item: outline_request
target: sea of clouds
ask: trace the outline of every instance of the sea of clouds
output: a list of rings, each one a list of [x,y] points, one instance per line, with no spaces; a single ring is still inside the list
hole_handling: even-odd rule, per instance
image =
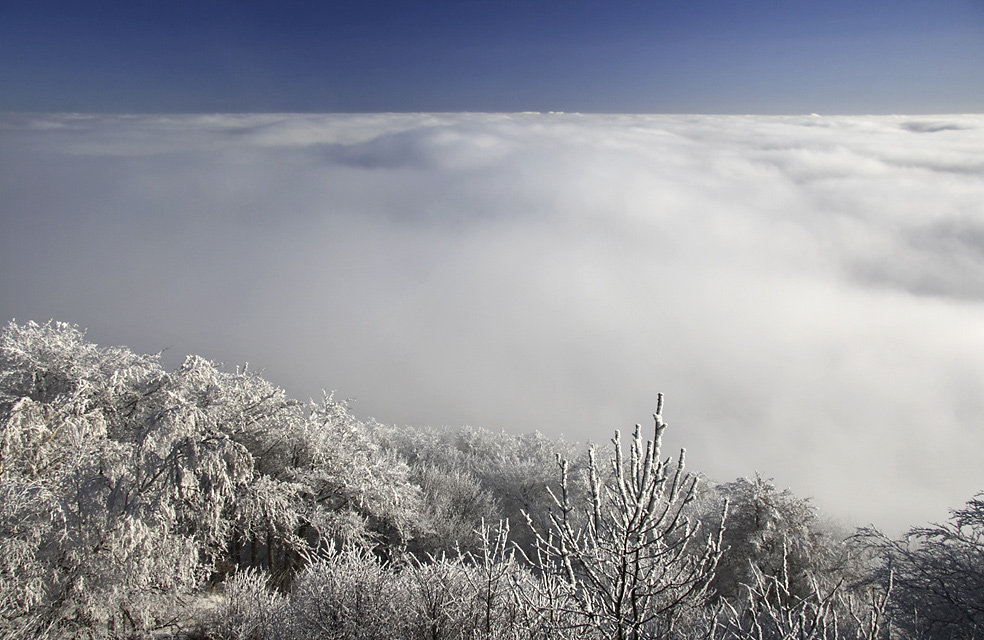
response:
[[[658,391],[667,394],[668,451],[687,446],[690,466],[722,482],[759,471],[852,525],[872,523],[892,531],[940,519],[984,485],[984,116],[785,117],[486,114],[98,116],[0,115],[0,312],[5,320],[62,320],[88,327],[90,340],[163,354],[170,367],[192,352],[233,365],[246,361],[297,398],[320,398],[322,388],[352,399],[355,414],[397,424],[470,425],[607,443],[614,430],[648,423]]]

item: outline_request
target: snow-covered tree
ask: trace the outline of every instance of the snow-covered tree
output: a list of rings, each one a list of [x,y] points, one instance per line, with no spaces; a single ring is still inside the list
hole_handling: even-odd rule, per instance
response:
[[[860,568],[851,555],[846,534],[839,534],[820,518],[817,510],[809,500],[797,498],[789,489],[779,491],[772,481],[758,476],[753,479],[740,478],[732,482],[715,486],[708,496],[709,508],[705,520],[712,525],[720,508],[712,506],[716,499],[719,504],[726,500],[729,504],[727,527],[723,537],[724,551],[711,586],[717,596],[732,599],[741,595],[742,585],[755,585],[759,580],[758,573],[766,579],[779,578],[793,595],[804,597],[813,592],[815,582],[825,588],[840,582],[851,583],[857,580]]]
[[[370,429],[329,398],[309,408],[288,399],[282,390],[248,371],[225,372],[211,362],[192,356],[174,373],[164,373],[156,356],[140,356],[125,348],[102,348],[88,342],[79,328],[56,322],[11,324],[0,335],[0,621],[4,634],[29,636],[99,630],[97,635],[121,636],[171,623],[178,594],[194,591],[219,564],[260,565],[278,573],[285,582],[296,569],[303,551],[329,540],[382,540],[397,544],[413,530],[420,490],[408,481],[408,465],[373,443]]]
[[[559,458],[561,471],[560,496],[555,498],[552,530],[538,533],[538,567],[560,578],[563,599],[552,606],[576,617],[586,632],[617,640],[668,636],[688,608],[700,605],[721,554],[724,514],[717,531],[703,532],[699,523],[687,516],[686,509],[695,497],[697,478],[685,472],[683,450],[675,465],[660,458],[661,437],[666,427],[662,414],[662,394],[655,415],[655,438],[644,445],[639,424],[636,428],[627,461],[617,431],[612,462],[613,479],[609,486],[603,485],[593,449],[589,465],[591,494],[585,525],[574,525],[574,507],[568,493],[568,462]]]
[[[0,497],[0,582],[4,593],[1,625],[10,634],[27,636],[100,629],[103,634],[120,635],[166,623],[175,594],[197,586],[229,526],[221,513],[252,471],[246,450],[200,423],[201,413],[175,399],[173,378],[162,371],[155,356],[139,356],[123,348],[101,349],[85,341],[80,329],[61,323],[11,325],[0,336]]]
[[[523,522],[527,513],[540,529],[550,527],[548,485],[555,477],[554,460],[558,451],[567,459],[587,458],[584,447],[548,438],[538,433],[519,435],[473,427],[450,429],[411,427],[380,427],[376,432],[383,447],[406,459],[411,469],[411,480],[423,489],[422,521],[423,534],[412,542],[412,549],[420,555],[447,552],[457,548],[476,551],[482,546],[479,531],[483,522]],[[513,527],[510,531],[511,541],[530,551],[535,547],[533,532],[524,527]],[[587,494],[587,474],[579,474],[570,481],[569,491],[576,498]]]
[[[984,493],[977,495],[962,508],[952,511],[948,522],[910,529],[901,539],[893,539],[873,529],[862,530],[858,535],[879,554],[882,564],[879,577],[882,583],[892,585],[890,607],[894,625],[909,638],[921,640],[925,638],[969,639],[984,637]]]

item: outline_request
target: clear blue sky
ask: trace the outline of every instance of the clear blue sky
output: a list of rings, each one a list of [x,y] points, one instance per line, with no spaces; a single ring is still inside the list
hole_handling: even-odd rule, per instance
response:
[[[897,113],[984,112],[984,0],[607,0],[467,0],[272,2],[253,0],[127,0],[123,2],[0,0],[0,111],[165,112],[230,112],[537,111],[736,113]]]

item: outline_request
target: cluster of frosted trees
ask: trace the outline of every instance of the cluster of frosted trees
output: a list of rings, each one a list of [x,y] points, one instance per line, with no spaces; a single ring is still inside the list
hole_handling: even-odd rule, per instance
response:
[[[194,356],[170,373],[154,357],[90,344],[76,327],[60,323],[8,324],[0,340],[0,638],[85,637],[496,639],[501,638],[760,638],[971,638],[984,630],[984,502],[972,501],[946,525],[914,530],[902,541],[868,530],[844,537],[821,525],[811,505],[759,478],[715,486],[686,471],[683,457],[661,458],[662,398],[650,429],[637,426],[630,439],[596,451],[548,439],[468,429],[456,431],[397,428],[358,421],[329,396],[315,404],[299,403],[246,368],[228,371]]]

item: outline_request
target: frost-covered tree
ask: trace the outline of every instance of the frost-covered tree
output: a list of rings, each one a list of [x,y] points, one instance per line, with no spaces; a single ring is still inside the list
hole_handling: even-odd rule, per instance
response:
[[[878,553],[882,562],[879,577],[882,583],[892,585],[890,607],[894,625],[909,638],[921,640],[925,638],[967,639],[984,637],[984,494],[978,494],[962,508],[952,511],[948,522],[910,529],[901,539],[893,539],[873,529],[859,531],[859,538]]]
[[[499,519],[515,523],[531,519],[535,527],[514,527],[510,533],[513,542],[526,551],[532,551],[536,546],[535,530],[545,530],[551,526],[550,510],[552,502],[548,487],[556,478],[556,458],[558,454],[569,462],[567,490],[570,499],[575,503],[584,499],[589,495],[588,476],[586,472],[587,452],[586,447],[548,438],[537,432],[529,434],[517,435],[478,429],[463,429],[458,432],[455,442],[456,449],[465,454],[470,470],[499,505]]]
[[[411,469],[411,480],[423,489],[422,524],[424,531],[410,546],[418,555],[437,554],[455,549],[477,551],[482,543],[478,532],[483,522],[524,522],[526,513],[531,516],[539,528],[550,527],[548,511],[551,502],[546,486],[554,479],[555,457],[558,451],[568,459],[584,458],[583,448],[558,440],[552,440],[538,433],[518,435],[478,428],[443,429],[411,427],[380,427],[376,433],[382,446],[406,459]],[[521,527],[513,527],[510,532],[511,540],[530,552],[535,547],[532,531]],[[570,483],[569,492],[578,497],[587,494],[586,474],[578,474]]]
[[[595,453],[538,435],[518,436],[479,429],[441,430],[390,427],[358,420],[329,394],[319,403],[299,403],[245,366],[232,371],[193,355],[174,371],[164,371],[157,356],[93,344],[72,324],[9,323],[0,333],[0,638],[134,637],[188,630],[195,615],[209,637],[292,638],[306,637],[505,638],[781,637],[880,638],[888,589],[860,579],[808,504],[760,479],[701,490],[680,459],[661,459],[662,395],[657,406],[653,441],[646,442],[638,425],[626,454],[616,433],[611,466],[600,465]],[[974,631],[983,506],[977,500],[955,514],[955,524],[912,531],[908,547],[872,533],[868,536],[901,586],[894,613],[922,598],[926,603],[908,623],[909,634]],[[228,576],[224,597],[207,595],[207,588]],[[716,588],[718,609],[702,608]],[[560,484],[551,483],[559,461]],[[931,577],[943,586],[930,592]]]
[[[619,640],[668,636],[690,607],[700,606],[721,554],[724,513],[717,531],[703,532],[699,523],[687,516],[687,508],[695,497],[697,478],[685,472],[683,450],[676,464],[660,458],[660,443],[666,425],[662,417],[662,394],[655,415],[655,438],[643,444],[641,427],[637,424],[627,461],[617,431],[612,462],[613,479],[607,487],[602,481],[593,449],[588,467],[591,489],[585,524],[577,526],[572,516],[575,509],[568,493],[568,462],[559,458],[561,472],[560,495],[556,498],[552,530],[538,534],[538,566],[561,579],[561,598],[550,605],[574,616],[585,632]]]
[[[790,490],[778,490],[772,481],[757,476],[753,479],[740,478],[732,482],[715,486],[707,497],[709,503],[705,519],[712,526],[720,509],[713,504],[728,501],[728,524],[723,536],[724,552],[711,585],[715,595],[733,600],[741,594],[744,585],[756,585],[761,580],[779,579],[793,596],[804,597],[814,592],[815,584],[825,589],[839,582],[850,583],[858,581],[861,568],[851,555],[846,534],[839,535],[833,527],[822,520],[817,510],[809,500],[797,498]]]
[[[11,325],[0,334],[0,497],[0,582],[4,593],[1,625],[8,634],[29,636],[101,629],[103,634],[119,635],[165,623],[176,593],[194,588],[203,578],[209,559],[222,544],[228,525],[222,511],[251,473],[248,453],[230,439],[200,424],[201,413],[175,398],[174,379],[161,370],[155,356],[139,356],[123,348],[101,349],[85,341],[82,331],[62,323]]]
[[[84,333],[70,324],[9,324],[0,337],[0,630],[11,636],[85,632],[119,637],[170,623],[179,594],[193,592],[218,565],[234,563],[266,567],[287,581],[306,551],[328,540],[383,540],[397,544],[413,530],[420,490],[407,480],[408,466],[372,441],[371,426],[359,422],[330,398],[309,408],[286,398],[283,391],[248,371],[225,372],[209,361],[192,356],[174,373],[164,373],[156,356],[139,356],[125,348],[101,348],[85,340]]]

